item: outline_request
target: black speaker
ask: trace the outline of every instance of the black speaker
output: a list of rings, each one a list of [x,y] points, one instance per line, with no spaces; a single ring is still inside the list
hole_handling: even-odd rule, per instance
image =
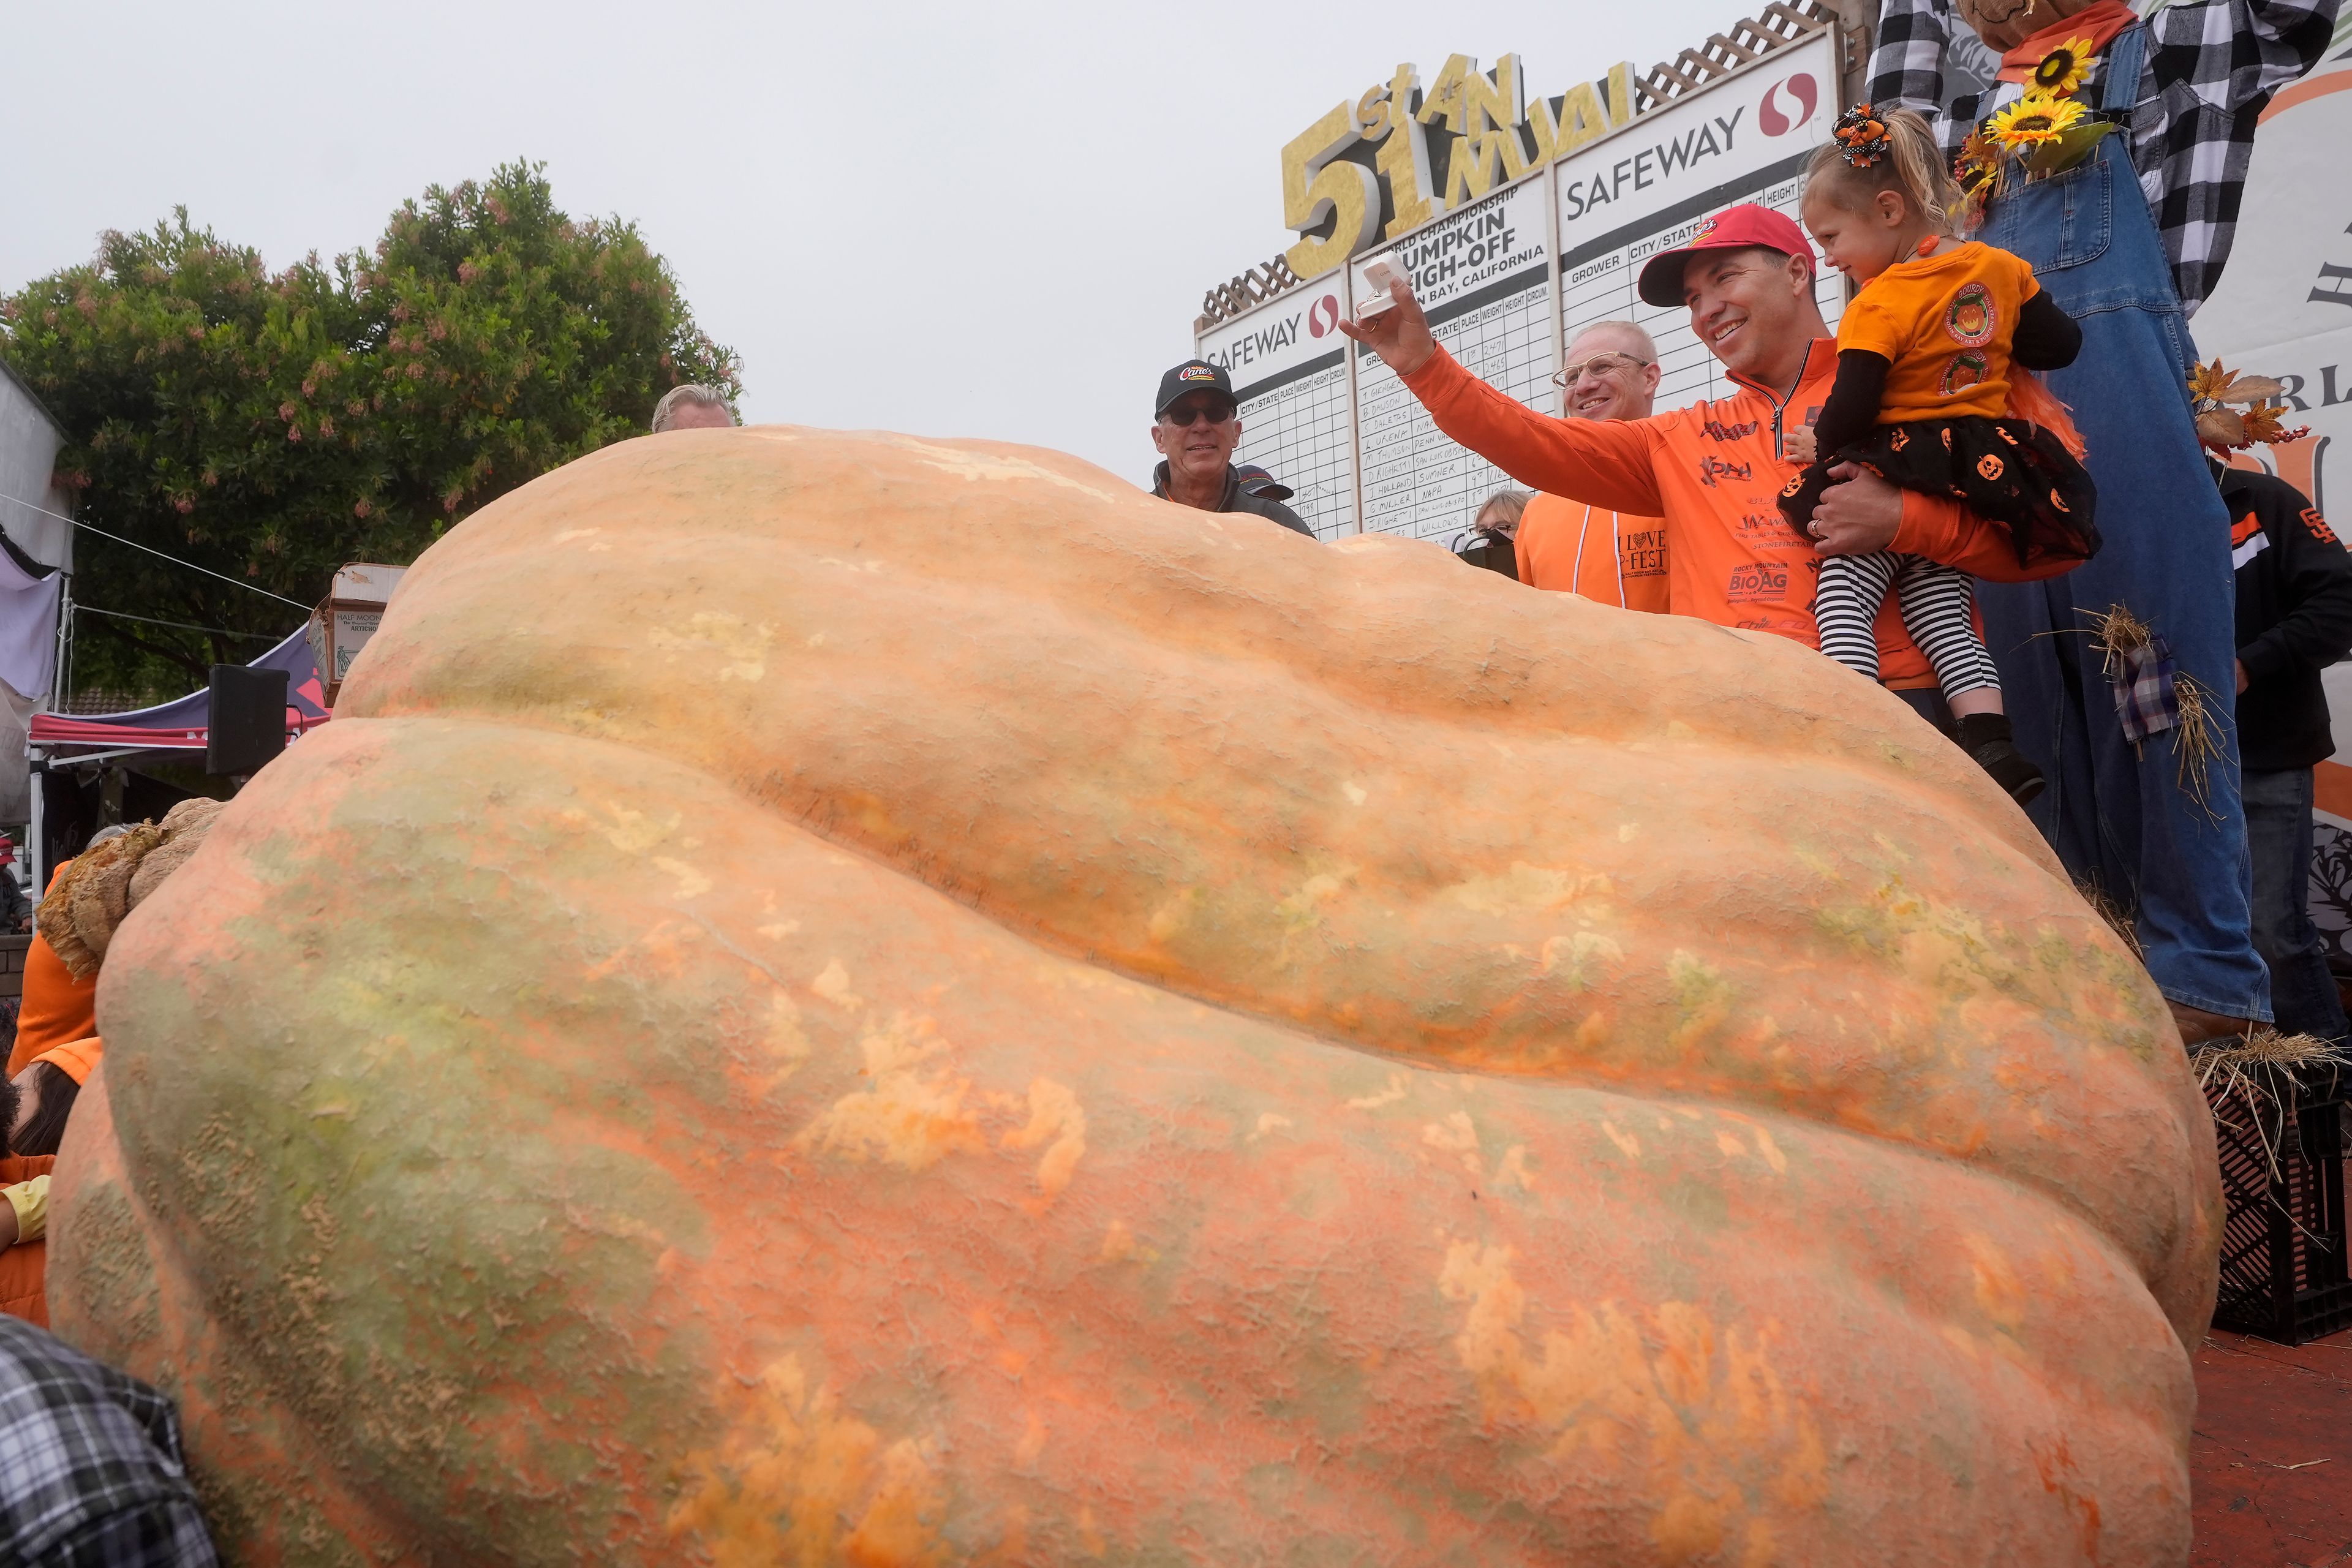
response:
[[[283,669],[257,669],[244,666],[214,665],[211,671],[206,758],[206,773],[250,775],[284,751],[289,677]]]

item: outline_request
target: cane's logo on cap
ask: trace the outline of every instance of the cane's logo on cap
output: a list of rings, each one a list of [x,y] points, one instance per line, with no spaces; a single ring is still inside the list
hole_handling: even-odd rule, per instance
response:
[[[1178,374],[1178,379],[1183,381],[1203,381],[1213,382],[1216,378],[1216,373],[1213,368],[1206,365],[1198,364],[1183,367]]]
[[[1710,216],[1701,221],[1692,233],[1689,244],[1696,244],[1712,237],[1717,227],[1717,218]]]

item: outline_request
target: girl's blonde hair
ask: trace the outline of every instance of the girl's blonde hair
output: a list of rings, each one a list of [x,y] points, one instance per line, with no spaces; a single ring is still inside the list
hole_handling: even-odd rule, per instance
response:
[[[1808,196],[1817,190],[1845,211],[1861,211],[1878,192],[1893,190],[1902,194],[1920,216],[1947,236],[1954,234],[1962,197],[1928,122],[1916,112],[1900,109],[1869,114],[1885,128],[1888,151],[1867,167],[1856,167],[1847,160],[1848,147],[1836,140],[1814,152],[1806,166]]]

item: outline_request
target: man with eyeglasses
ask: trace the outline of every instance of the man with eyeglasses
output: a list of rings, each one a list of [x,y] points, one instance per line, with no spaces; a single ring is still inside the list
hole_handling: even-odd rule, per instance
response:
[[[1575,593],[1605,605],[1653,613],[1667,613],[1670,605],[1664,521],[1552,494],[1538,494],[1528,501],[1517,537],[1517,557],[1520,580],[1540,589]],[[1589,326],[1570,344],[1567,365],[1552,378],[1562,393],[1564,416],[1572,419],[1626,420],[1650,417],[1660,373],[1656,346],[1646,331],[1633,321],[1606,321]]]
[[[1162,459],[1155,469],[1152,494],[1178,503],[1214,512],[1246,512],[1264,517],[1312,539],[1312,529],[1277,500],[1249,489],[1230,460],[1242,435],[1237,404],[1227,372],[1204,361],[1192,360],[1172,368],[1161,377],[1151,438]]]

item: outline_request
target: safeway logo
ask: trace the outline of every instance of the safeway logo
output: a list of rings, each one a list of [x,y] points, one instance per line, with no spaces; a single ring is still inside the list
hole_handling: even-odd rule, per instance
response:
[[[1339,316],[1339,308],[1335,295],[1326,295],[1314,302],[1307,313],[1307,325],[1311,336],[1319,339],[1336,328]]]
[[[1811,73],[1800,73],[1767,88],[1759,108],[1758,122],[1768,137],[1780,137],[1811,121],[1820,102],[1820,87]]]

